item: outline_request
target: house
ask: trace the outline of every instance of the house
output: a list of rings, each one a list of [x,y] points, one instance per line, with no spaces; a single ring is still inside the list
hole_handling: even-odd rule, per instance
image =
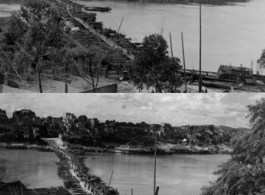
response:
[[[186,130],[184,131],[189,130],[189,127],[191,126],[187,125],[185,126],[181,126],[180,129],[182,130]]]
[[[9,120],[6,114],[6,111],[1,109],[0,110],[0,124],[7,124]]]
[[[20,122],[24,116],[28,116],[31,120],[32,119],[36,117],[35,113],[30,110],[23,109],[20,111],[16,111],[13,113],[13,117],[18,116],[19,120]]]
[[[33,119],[33,123],[36,125],[41,125],[42,123],[41,119],[39,118],[41,117],[34,117]]]
[[[25,126],[32,126],[33,124],[33,118],[31,118],[27,115],[23,116],[21,120],[21,124]]]
[[[253,75],[253,70],[250,68],[240,66],[240,67],[224,65],[220,65],[219,70],[218,68],[217,75],[218,79],[222,79],[231,80],[239,82],[244,82],[248,79],[250,79],[254,78]],[[255,84],[254,82],[253,84]]]
[[[88,119],[88,120],[92,128],[95,128],[98,124],[99,122],[97,118],[92,118]]]
[[[74,123],[74,122],[76,118],[76,116],[75,115],[70,113],[66,113],[66,117],[70,123]]]

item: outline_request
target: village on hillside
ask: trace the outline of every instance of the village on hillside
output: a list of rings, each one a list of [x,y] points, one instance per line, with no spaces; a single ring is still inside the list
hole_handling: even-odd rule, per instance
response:
[[[107,120],[103,123],[96,118],[88,118],[84,114],[78,117],[71,113],[66,113],[61,117],[54,117],[50,116],[43,118],[38,117],[33,111],[24,109],[19,111],[14,111],[12,118],[7,118],[5,110],[0,110],[0,141],[2,147],[13,148],[24,148],[31,147],[35,144],[45,146],[45,142],[41,138],[59,138],[64,144],[78,153],[82,154],[88,151],[98,152],[98,151],[126,153],[152,154],[154,149],[154,132],[156,132],[157,138],[157,146],[161,154],[186,153],[202,154],[221,153],[229,153],[233,150],[229,147],[230,139],[238,133],[247,129],[238,129],[222,126],[218,127],[213,125],[196,126],[192,125],[177,127],[173,127],[169,124],[155,124],[151,125],[144,122],[138,123],[111,121]]]

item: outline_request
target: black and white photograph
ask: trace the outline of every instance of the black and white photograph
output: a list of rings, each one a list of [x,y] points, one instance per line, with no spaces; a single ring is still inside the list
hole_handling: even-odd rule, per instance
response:
[[[264,183],[264,147],[265,96],[259,93],[229,94],[216,94],[62,94],[4,94],[0,96],[0,195],[112,195],[205,195],[226,195],[264,194]]]
[[[265,0],[0,0],[0,195],[265,195],[265,70]]]
[[[253,93],[265,91],[265,77],[263,71],[265,64],[265,0],[259,0],[0,0],[0,92],[5,93],[223,93],[248,92]]]

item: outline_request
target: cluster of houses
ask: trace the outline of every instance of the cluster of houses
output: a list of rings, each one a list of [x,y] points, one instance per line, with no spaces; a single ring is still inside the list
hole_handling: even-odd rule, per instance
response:
[[[7,116],[5,111],[0,109],[0,139],[8,133],[13,133],[15,137],[20,137],[21,139],[17,138],[13,141],[23,142],[36,139],[37,138],[56,138],[58,137],[66,143],[77,144],[77,143],[89,146],[94,146],[87,142],[92,139],[94,144],[95,140],[104,144],[104,146],[114,148],[123,145],[130,146],[128,147],[140,146],[145,147],[153,144],[154,132],[156,132],[157,140],[162,142],[194,147],[189,149],[196,150],[195,146],[203,147],[225,143],[229,143],[231,136],[230,131],[226,131],[212,125],[198,126],[192,126],[188,125],[179,127],[173,127],[169,124],[156,124],[150,125],[144,122],[134,124],[134,123],[119,122],[114,120],[110,121],[101,122],[96,118],[89,118],[84,115],[78,117],[71,113],[66,113],[61,117],[54,117],[50,116],[41,118],[37,116],[33,111],[25,109],[15,111],[10,119]],[[185,148],[176,147],[180,150],[184,150]]]

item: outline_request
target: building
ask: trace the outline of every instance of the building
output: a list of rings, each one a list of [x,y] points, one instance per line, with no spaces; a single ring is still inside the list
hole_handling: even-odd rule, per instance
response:
[[[6,111],[1,109],[0,110],[0,124],[7,124],[9,120],[6,114]]]
[[[218,68],[217,75],[218,79],[222,79],[235,81],[240,82],[246,82],[249,78],[250,80],[254,78],[253,75],[253,70],[250,68],[240,66],[240,67],[224,65],[220,65],[219,70]]]
[[[20,111],[15,111],[13,114],[13,122],[17,123],[18,124],[29,123],[33,123],[33,119],[37,117],[36,116],[35,113],[30,110],[23,109]]]
[[[34,117],[33,119],[33,123],[36,125],[41,125],[42,123],[41,119],[39,118],[41,117]]]
[[[62,123],[63,122],[67,124],[73,124],[75,122],[76,118],[77,117],[73,114],[69,113],[65,113],[65,114],[62,119]]]
[[[87,120],[89,121],[92,128],[95,128],[98,124],[99,122],[97,118],[91,118]]]
[[[23,116],[20,122],[22,125],[27,126],[32,126],[33,124],[33,119],[31,118],[27,115],[25,116]]]

